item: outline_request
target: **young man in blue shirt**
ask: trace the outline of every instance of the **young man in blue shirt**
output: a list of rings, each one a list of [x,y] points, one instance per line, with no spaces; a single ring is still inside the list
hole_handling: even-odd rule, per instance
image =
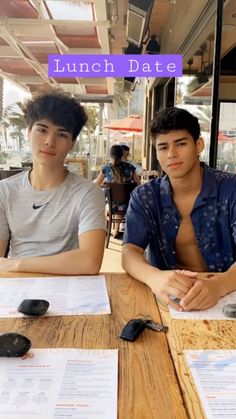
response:
[[[156,179],[141,186],[133,192],[126,218],[127,222],[124,240],[123,253],[123,267],[132,276],[150,286],[154,293],[160,296],[166,303],[179,310],[206,309],[215,305],[221,297],[236,289],[236,245],[236,175],[212,169],[199,161],[200,154],[204,148],[204,142],[200,135],[200,126],[197,118],[185,110],[177,108],[167,108],[159,112],[152,122],[151,132],[156,149],[157,158],[163,170],[167,174],[162,178]],[[180,306],[174,302],[172,295],[180,299]],[[198,272],[203,272],[203,279],[198,279]],[[147,260],[143,254],[147,248]]]

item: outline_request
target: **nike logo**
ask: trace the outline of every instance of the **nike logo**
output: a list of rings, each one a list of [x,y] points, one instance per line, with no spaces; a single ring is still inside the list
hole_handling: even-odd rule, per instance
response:
[[[48,204],[48,202],[45,203],[40,205],[36,205],[35,202],[32,206],[33,209],[38,209]]]

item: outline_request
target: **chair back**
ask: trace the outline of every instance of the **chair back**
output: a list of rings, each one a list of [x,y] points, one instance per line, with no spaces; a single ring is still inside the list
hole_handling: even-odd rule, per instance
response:
[[[9,166],[9,170],[22,170],[22,167],[20,166]]]
[[[23,171],[23,168],[19,169],[11,170],[0,170],[0,180],[10,177]]]
[[[125,221],[125,217],[131,193],[137,185],[136,183],[128,183],[124,184],[114,183],[109,183],[104,186],[104,191],[105,195],[108,199],[107,227],[106,249],[109,245],[112,223],[120,223]],[[121,211],[117,209],[116,210],[112,203],[119,203],[126,204],[123,210]]]
[[[23,162],[21,163],[23,168],[32,168],[33,164],[32,162]]]
[[[108,199],[110,199],[111,203],[116,202],[120,202],[126,204],[130,203],[129,202],[131,193],[133,190],[137,185],[136,183],[123,183],[125,184],[117,183],[109,183],[107,184],[108,190]]]

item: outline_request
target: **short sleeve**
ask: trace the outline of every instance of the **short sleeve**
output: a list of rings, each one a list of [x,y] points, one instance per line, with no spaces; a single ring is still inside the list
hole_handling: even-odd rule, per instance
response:
[[[104,193],[100,187],[93,185],[89,191],[86,194],[82,200],[80,207],[79,223],[78,228],[79,235],[88,231],[99,229],[106,230],[105,219],[105,200]]]
[[[234,189],[231,205],[231,222],[232,234],[235,246],[236,244],[236,192]]]
[[[141,189],[138,186],[132,193],[128,209],[126,215],[126,226],[125,230],[123,244],[128,243],[136,245],[144,249],[147,247],[150,242],[152,232],[147,208],[144,205],[142,196],[146,193],[145,190]]]
[[[0,185],[0,240],[9,240],[10,236],[10,231],[7,218],[7,213],[6,206],[7,200],[3,189],[3,185]]]

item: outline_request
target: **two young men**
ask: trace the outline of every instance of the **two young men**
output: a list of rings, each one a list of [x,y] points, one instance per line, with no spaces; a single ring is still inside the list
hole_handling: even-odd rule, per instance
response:
[[[147,183],[135,189],[127,214],[127,222],[123,250],[123,266],[132,276],[145,283],[168,304],[180,310],[205,309],[214,305],[220,297],[235,289],[236,266],[235,262],[236,224],[236,175],[214,170],[199,162],[199,156],[204,147],[197,118],[182,109],[168,108],[158,113],[152,124],[151,131],[156,147],[157,157],[166,176]],[[72,275],[97,273],[100,268],[104,250],[105,232],[103,192],[92,183],[67,171],[64,162],[87,118],[83,108],[73,99],[61,92],[55,91],[37,96],[26,104],[24,112],[32,148],[33,170],[19,174],[0,182],[0,270]],[[10,239],[10,258],[3,258]],[[173,303],[172,295],[180,299],[180,305]],[[198,272],[202,272],[205,279],[198,279]],[[149,249],[147,259],[144,255],[145,249]]]
[[[236,175],[212,169],[199,161],[199,157],[205,145],[200,135],[198,119],[185,110],[176,108],[167,108],[157,114],[151,125],[151,131],[156,149],[157,158],[166,175],[143,185],[134,190],[126,217],[126,226],[123,249],[123,267],[132,276],[150,286],[154,293],[160,296],[166,303],[179,310],[206,309],[216,304],[219,298],[236,289],[236,179]],[[179,305],[173,301],[173,296],[181,300]],[[198,279],[198,272],[202,272],[203,279]],[[147,248],[147,260],[144,254]]]
[[[39,94],[27,102],[24,108],[24,115],[28,130],[28,135],[32,150],[33,167],[31,171],[23,172],[4,180],[0,182],[0,270],[18,272],[37,272],[53,274],[75,275],[84,274],[95,274],[99,271],[103,258],[105,235],[104,199],[103,192],[93,183],[68,171],[64,165],[66,155],[73,148],[76,138],[87,120],[86,114],[82,106],[73,98],[63,92],[54,90],[48,93]],[[10,239],[10,246],[9,258],[3,258]]]

